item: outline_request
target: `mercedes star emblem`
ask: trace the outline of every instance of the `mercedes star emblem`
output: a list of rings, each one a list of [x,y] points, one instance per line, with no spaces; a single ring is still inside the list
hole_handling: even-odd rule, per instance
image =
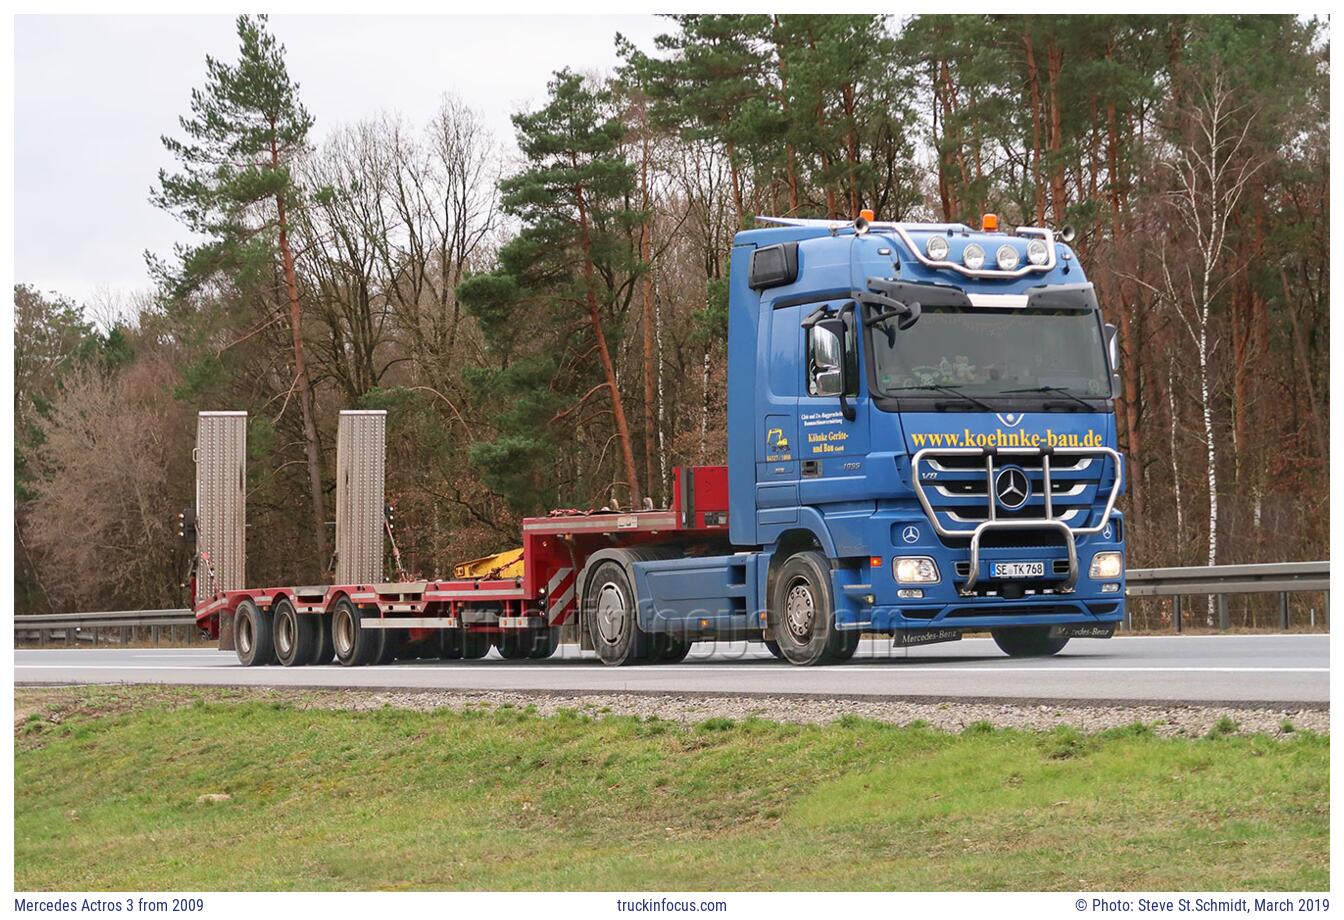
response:
[[[1022,507],[1030,497],[1030,486],[1029,481],[1024,471],[1016,467],[1009,467],[1000,471],[995,479],[995,491],[997,500],[1002,507],[1009,510],[1015,510]]]

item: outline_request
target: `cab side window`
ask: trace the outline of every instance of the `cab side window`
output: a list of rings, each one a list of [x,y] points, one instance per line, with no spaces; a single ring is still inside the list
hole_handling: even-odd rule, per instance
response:
[[[841,355],[840,344],[834,333],[827,329],[814,325],[808,329],[807,344],[807,385],[809,396],[840,396],[840,367]],[[847,396],[858,396],[858,360],[852,313],[846,313],[845,318],[845,378]]]

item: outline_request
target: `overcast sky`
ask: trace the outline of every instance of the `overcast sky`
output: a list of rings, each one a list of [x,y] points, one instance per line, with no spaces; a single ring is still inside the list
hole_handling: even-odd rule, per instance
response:
[[[159,167],[170,165],[159,136],[178,133],[177,117],[187,111],[190,89],[203,85],[206,54],[232,61],[237,51],[232,17],[98,16],[17,16],[15,23],[15,280],[72,296],[83,303],[149,288],[142,252],[168,254],[180,234],[176,221],[147,203]],[[314,139],[320,140],[332,127],[388,111],[398,111],[417,124],[432,115],[443,92],[452,92],[483,113],[491,129],[511,147],[510,113],[542,100],[551,72],[566,66],[582,71],[611,69],[617,62],[613,39],[618,30],[646,49],[665,24],[651,16],[497,17],[432,17],[274,16],[270,27],[287,47],[289,72],[301,85],[301,97],[316,120]]]

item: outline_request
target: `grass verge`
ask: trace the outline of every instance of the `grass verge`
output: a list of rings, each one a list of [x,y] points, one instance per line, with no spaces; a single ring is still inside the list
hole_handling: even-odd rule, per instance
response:
[[[698,725],[567,713],[545,717],[517,709],[417,713],[393,708],[363,713],[302,708],[188,689],[147,691],[139,705],[76,708],[55,724],[31,709],[15,728],[15,885],[19,890],[530,889],[817,889],[1314,890],[1328,888],[1328,737],[1300,731],[1279,738],[1222,731],[1201,739],[1159,738],[1143,725],[1088,735],[1062,728],[1040,734],[975,726],[959,734],[850,719],[823,726],[711,719]]]

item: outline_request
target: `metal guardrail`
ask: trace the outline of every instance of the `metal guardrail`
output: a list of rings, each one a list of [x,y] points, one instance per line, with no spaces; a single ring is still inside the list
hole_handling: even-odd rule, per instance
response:
[[[1216,598],[1220,628],[1227,629],[1230,625],[1226,599],[1232,595],[1270,593],[1279,595],[1280,627],[1289,627],[1289,594],[1301,592],[1321,592],[1325,594],[1324,612],[1328,623],[1329,560],[1317,561],[1261,564],[1137,569],[1128,570],[1126,593],[1127,598],[1173,597],[1173,626],[1178,633],[1182,628],[1182,598],[1188,596],[1211,596]],[[43,640],[53,632],[64,632],[68,641],[75,635],[90,631],[94,645],[98,644],[98,631],[104,628],[151,628],[156,641],[163,627],[188,627],[188,634],[195,628],[195,618],[189,609],[165,609],[161,610],[75,613],[15,617],[16,636],[36,632]]]
[[[122,642],[126,642],[135,629],[148,629],[150,639],[157,645],[166,629],[172,634],[181,633],[189,639],[197,631],[195,617],[188,608],[134,611],[69,613],[29,616],[16,616],[14,620],[16,641],[33,633],[41,644],[53,639],[58,632],[68,645],[87,638],[94,646],[99,645],[101,631],[108,628],[120,630]]]
[[[1329,585],[1329,560],[1300,562],[1129,570],[1126,580],[1126,596],[1130,598],[1153,597],[1173,597],[1172,626],[1176,632],[1182,631],[1182,597],[1187,596],[1213,596],[1216,600],[1219,630],[1227,630],[1231,624],[1226,600],[1230,595],[1272,593],[1279,594],[1279,627],[1285,629],[1290,628],[1289,594],[1301,592],[1322,592],[1325,596],[1322,613],[1328,623]]]

